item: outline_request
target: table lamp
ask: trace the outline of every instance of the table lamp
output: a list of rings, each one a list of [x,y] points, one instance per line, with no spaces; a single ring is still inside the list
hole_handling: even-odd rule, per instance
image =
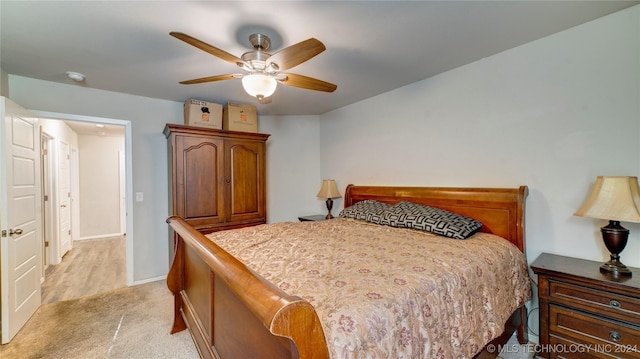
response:
[[[317,195],[318,198],[326,198],[326,204],[328,212],[327,216],[324,218],[329,219],[334,218],[331,213],[331,211],[333,204],[333,198],[340,198],[341,196],[337,188],[335,180],[329,179],[323,180],[321,188]]]
[[[589,196],[579,209],[574,215],[593,218],[609,220],[609,224],[601,229],[604,243],[610,253],[610,260],[600,266],[601,273],[609,274],[615,277],[624,276],[631,276],[631,270],[621,263],[619,254],[623,251],[627,243],[629,231],[620,225],[620,221],[640,223],[640,191],[638,184],[637,177],[621,176],[598,176],[593,189]]]

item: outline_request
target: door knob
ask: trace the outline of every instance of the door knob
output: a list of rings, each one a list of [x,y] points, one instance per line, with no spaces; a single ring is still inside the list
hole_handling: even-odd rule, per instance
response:
[[[64,205],[61,205],[61,208],[66,208],[66,205],[62,204]]]
[[[23,231],[22,229],[17,229],[14,231],[13,229],[9,229],[9,236],[11,236],[15,234],[16,235],[20,235],[24,232]]]

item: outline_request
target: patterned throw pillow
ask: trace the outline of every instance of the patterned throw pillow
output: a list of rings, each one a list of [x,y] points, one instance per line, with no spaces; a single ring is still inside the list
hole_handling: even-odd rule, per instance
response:
[[[482,223],[474,219],[441,209],[417,204],[410,202],[404,201],[396,204],[384,212],[381,219],[380,224],[403,228],[409,228],[427,231],[440,235],[452,238],[461,239],[466,239],[475,233],[482,227]]]
[[[353,205],[343,209],[340,213],[339,217],[351,218],[363,220],[374,223],[379,223],[381,219],[382,214],[388,209],[392,207],[390,204],[385,203],[374,200],[365,200],[356,203]]]

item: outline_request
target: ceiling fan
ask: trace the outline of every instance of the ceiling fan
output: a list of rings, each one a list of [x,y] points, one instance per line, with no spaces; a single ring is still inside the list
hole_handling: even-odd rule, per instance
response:
[[[234,79],[242,79],[243,89],[252,96],[257,98],[260,103],[269,103],[278,83],[285,85],[317,91],[332,92],[338,87],[334,84],[317,79],[301,75],[281,72],[292,68],[314,57],[326,49],[322,42],[314,38],[308,39],[283,49],[273,54],[266,52],[270,49],[271,41],[268,36],[257,33],[249,36],[249,40],[254,50],[242,54],[240,58],[181,32],[170,32],[170,35],[223,60],[236,65],[245,71],[244,73],[218,75],[179,82],[183,84],[195,84]]]

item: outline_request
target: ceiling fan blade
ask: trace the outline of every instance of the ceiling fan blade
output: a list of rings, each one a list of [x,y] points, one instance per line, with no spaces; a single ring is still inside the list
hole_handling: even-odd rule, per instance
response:
[[[313,78],[301,75],[286,73],[288,74],[281,74],[287,77],[283,80],[279,80],[282,84],[296,87],[318,91],[331,92],[335,91],[337,89],[337,85],[327,82]]]
[[[310,38],[310,39],[303,41],[283,49],[270,56],[267,60],[267,66],[273,63],[277,65],[279,70],[286,70],[294,67],[312,58],[325,50],[326,48],[322,42],[314,38]]]
[[[197,39],[186,34],[179,32],[170,32],[170,35],[179,39],[195,47],[200,49],[221,59],[230,63],[238,65],[244,64],[243,60],[227,52]]]
[[[219,81],[232,79],[237,78],[237,75],[231,74],[227,74],[223,75],[220,75],[201,78],[190,80],[185,81],[181,81],[180,84],[197,84],[202,83]]]

